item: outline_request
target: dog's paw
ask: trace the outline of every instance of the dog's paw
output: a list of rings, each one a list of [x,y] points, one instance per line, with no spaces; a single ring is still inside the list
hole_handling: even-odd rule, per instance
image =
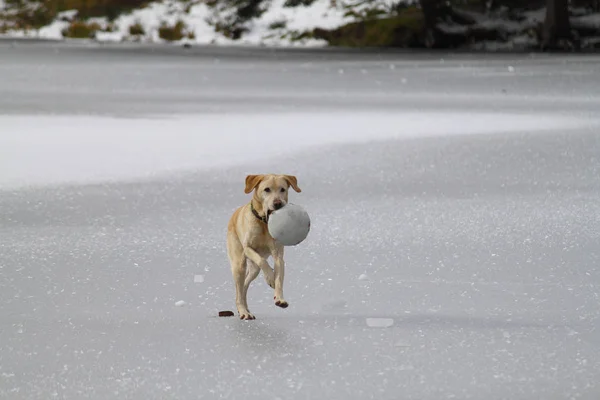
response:
[[[255,316],[248,311],[242,311],[244,312],[239,312],[240,319],[243,320],[252,320],[256,319]]]
[[[275,305],[282,308],[287,308],[289,304],[288,303],[287,301],[282,298],[278,298],[277,296],[274,297],[275,303]]]

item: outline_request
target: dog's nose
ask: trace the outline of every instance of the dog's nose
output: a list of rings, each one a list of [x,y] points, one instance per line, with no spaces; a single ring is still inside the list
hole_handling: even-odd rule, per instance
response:
[[[283,206],[283,205],[282,201],[278,200],[275,200],[273,204],[275,209],[277,210],[282,208]]]

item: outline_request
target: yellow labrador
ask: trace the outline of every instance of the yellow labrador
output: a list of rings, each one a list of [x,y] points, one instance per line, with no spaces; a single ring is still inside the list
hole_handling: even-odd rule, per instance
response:
[[[249,311],[247,301],[247,293],[249,285],[258,275],[262,271],[266,281],[274,291],[274,299],[277,306],[284,308],[289,306],[283,295],[284,265],[284,247],[273,239],[268,231],[268,218],[273,211],[282,208],[288,201],[288,188],[292,188],[297,192],[301,192],[295,176],[268,174],[266,175],[247,175],[245,183],[245,194],[254,192],[250,203],[238,208],[233,214],[228,223],[227,240],[227,250],[232,270],[236,293],[236,306],[241,319],[251,320],[256,318]],[[270,255],[274,262],[274,271],[269,265],[267,260]]]

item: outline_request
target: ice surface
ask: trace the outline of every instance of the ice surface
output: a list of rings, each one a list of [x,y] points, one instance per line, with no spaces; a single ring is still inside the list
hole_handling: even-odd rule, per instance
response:
[[[398,138],[474,134],[588,126],[589,122],[564,116],[546,115],[543,120],[536,116],[495,113],[470,114],[462,112],[445,112],[431,113],[399,112],[394,114],[371,111],[351,114],[340,112],[323,113],[247,114],[230,114],[225,118],[218,114],[198,116],[147,119],[124,119],[75,116],[62,117],[34,116],[18,116],[2,117],[0,131],[0,187],[63,183],[100,182],[122,179],[147,178],[171,172],[191,171],[201,168],[223,167],[311,148],[317,146]],[[316,129],[305,130],[305,124],[311,125]],[[470,123],[463,124],[467,117]]]
[[[367,326],[375,328],[387,328],[393,326],[394,322],[394,318],[366,318],[366,322]]]
[[[204,281],[204,276],[202,275],[195,275],[194,278],[194,282],[197,283],[203,283]]]
[[[0,399],[73,399],[362,399],[596,399],[600,397],[600,196],[600,141],[597,127],[600,60],[595,57],[485,57],[434,55],[240,51],[207,49],[182,55],[170,49],[19,45],[15,48],[0,47],[0,125],[2,182],[12,187],[0,191]],[[249,290],[249,305],[257,321],[217,317],[219,310],[235,310],[234,288],[225,248],[226,224],[234,208],[249,201],[242,191],[245,173],[285,171],[296,174],[303,193],[291,193],[291,200],[312,210],[311,240],[286,251],[285,299],[291,304],[285,311],[273,305],[273,292],[260,276]],[[393,326],[377,329],[366,326],[366,318],[393,319]],[[21,189],[22,183],[54,183],[52,187]],[[289,132],[296,133],[283,154],[277,154]],[[198,271],[206,277],[203,285],[191,282]],[[241,77],[241,71],[252,71],[252,79]],[[97,184],[101,175],[115,180]],[[142,180],[148,171],[161,175]],[[84,184],[62,185],[73,179]]]

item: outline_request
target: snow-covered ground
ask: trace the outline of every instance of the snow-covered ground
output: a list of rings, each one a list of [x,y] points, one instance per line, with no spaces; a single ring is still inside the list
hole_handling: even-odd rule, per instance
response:
[[[599,111],[600,59],[593,57],[491,57],[365,54],[314,51],[290,52],[203,48],[191,53],[166,48],[19,44],[0,48],[0,257],[0,399],[292,399],[315,398],[340,399],[483,399],[597,399],[600,394],[600,263],[600,162]],[[270,171],[297,174],[302,191],[291,196],[311,212],[312,226],[308,241],[287,251],[285,294],[291,306],[283,311],[272,304],[272,292],[260,278],[250,288],[249,300],[256,322],[216,317],[218,310],[234,310],[234,295],[224,242],[226,223],[233,209],[249,200],[242,190],[245,174]]]
[[[147,178],[172,172],[229,166],[328,145],[342,143],[360,143],[390,139],[436,136],[519,132],[525,130],[543,131],[588,126],[589,122],[573,118],[549,116],[540,122],[539,117],[497,113],[482,113],[470,116],[468,125],[464,125],[465,116],[459,113],[380,113],[374,111],[361,113],[335,112],[331,113],[241,114],[216,115],[140,120],[88,117],[2,117],[2,130],[5,134],[0,137],[0,188],[68,183],[103,182],[122,179]],[[305,123],[319,128],[306,131]],[[48,131],[48,126],[52,127],[52,135]],[[377,128],[373,129],[374,120]]]
[[[101,29],[95,33],[94,42],[131,42],[160,43],[165,41],[159,37],[159,28],[164,24],[172,26],[179,21],[184,23],[186,37],[170,43],[179,44],[244,45],[248,46],[291,47],[320,47],[328,45],[326,41],[300,35],[316,28],[333,29],[358,20],[368,12],[379,11],[386,15],[392,15],[399,0],[376,0],[367,2],[359,0],[336,1],[328,0],[315,0],[308,6],[285,7],[286,0],[271,0],[264,3],[266,10],[261,16],[246,23],[247,32],[238,40],[230,39],[215,31],[214,23],[233,13],[232,8],[210,7],[203,2],[189,4],[176,0],[161,0],[119,16],[115,21],[109,22],[107,18],[91,18],[86,22],[97,24]],[[448,33],[464,33],[473,28],[495,30],[505,39],[497,41],[489,40],[472,43],[472,48],[492,51],[505,50],[516,50],[535,46],[537,41],[534,34],[535,29],[545,18],[545,8],[523,12],[519,19],[505,9],[501,9],[487,13],[460,11],[463,15],[472,20],[475,25],[463,25],[451,23],[440,23],[439,28]],[[26,30],[10,29],[0,37],[63,40],[63,32],[77,16],[77,10],[62,11],[53,22],[36,30]],[[587,36],[600,25],[600,13],[589,14],[589,10],[573,8],[571,22],[574,27],[588,31],[582,43],[586,47],[600,40],[597,36]],[[144,33],[132,35],[129,29],[133,26],[141,27]],[[405,4],[415,4],[410,0],[403,0]],[[0,11],[4,8],[0,2]]]
[[[194,39],[185,39],[181,42],[191,42],[199,44],[212,44],[229,45],[233,44],[303,46],[321,46],[326,43],[320,40],[308,39],[297,41],[290,40],[289,34],[293,32],[301,33],[318,27],[326,29],[335,28],[355,19],[346,13],[348,6],[352,5],[354,10],[358,12],[365,8],[365,4],[356,6],[354,1],[345,1],[333,2],[329,0],[315,0],[310,6],[284,7],[285,0],[273,0],[268,2],[268,10],[259,17],[250,22],[249,31],[242,40],[234,41],[216,32],[209,22],[217,16],[217,10],[209,7],[201,1],[189,7],[181,1],[166,0],[151,3],[145,7],[119,17],[112,23],[114,30],[110,32],[98,32],[95,40],[120,42],[124,40],[137,40],[159,42],[158,28],[164,23],[172,26],[178,21],[183,21],[189,31],[194,33]],[[34,37],[46,39],[63,39],[62,32],[75,15],[71,10],[59,14],[55,21],[37,31],[12,30],[6,34],[12,37]],[[388,0],[378,0],[368,5],[384,10],[389,10],[394,1]],[[136,38],[131,36],[129,29],[134,24],[140,24],[146,33]],[[88,22],[95,22],[105,28],[109,22],[104,18],[93,18]]]

